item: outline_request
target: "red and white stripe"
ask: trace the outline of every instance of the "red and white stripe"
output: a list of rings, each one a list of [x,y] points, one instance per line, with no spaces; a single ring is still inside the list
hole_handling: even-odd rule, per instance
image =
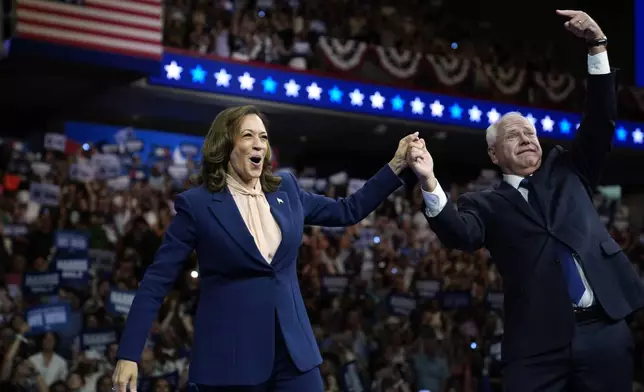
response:
[[[17,0],[17,33],[19,37],[38,40],[119,54],[156,59],[161,58],[163,49],[162,44],[163,25],[162,20],[162,0],[85,0],[83,5],[78,5],[46,0]]]

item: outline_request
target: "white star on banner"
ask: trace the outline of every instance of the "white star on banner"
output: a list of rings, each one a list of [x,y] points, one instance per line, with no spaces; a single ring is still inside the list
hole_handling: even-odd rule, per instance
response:
[[[312,83],[312,84],[306,87],[306,89],[308,93],[308,99],[314,100],[318,100],[319,102],[322,91],[322,90],[316,83]]]
[[[632,135],[633,138],[633,142],[636,144],[643,144],[644,140],[644,134],[639,128],[635,129],[635,130]]]
[[[288,82],[284,84],[284,88],[286,89],[286,95],[290,97],[296,97],[299,95],[300,85],[299,85],[292,79],[291,78]]]
[[[410,104],[412,108],[412,113],[422,115],[424,111],[425,103],[421,101],[418,97],[414,97],[416,98],[414,100],[410,102]]]
[[[384,105],[385,97],[384,97],[377,91],[372,95],[371,94],[370,99],[372,108],[377,109],[383,109]]]
[[[492,124],[496,123],[499,119],[501,115],[500,114],[495,108],[493,108],[487,113],[488,121],[491,125]]]
[[[474,106],[468,110],[469,118],[470,116],[470,121],[475,122],[480,122],[482,113],[478,107],[476,106]]]
[[[214,73],[214,75],[216,79],[216,85],[218,86],[229,87],[230,82],[232,75],[228,73],[227,72],[224,68],[223,68],[218,71],[218,72]]]
[[[240,84],[240,88],[241,90],[245,90],[252,91],[255,80],[256,79],[252,78],[248,72],[245,72],[242,76],[238,77],[238,80]]]
[[[169,79],[180,80],[182,71],[183,71],[183,68],[179,66],[176,62],[177,61],[172,61],[169,65],[165,65],[165,70],[167,74],[167,79]]]
[[[437,100],[435,100],[430,106],[431,111],[431,115],[434,117],[442,117],[444,109],[444,105],[443,105]]]
[[[358,89],[354,89],[349,95],[351,101],[351,105],[354,106],[362,106],[363,104],[364,96]]]
[[[545,117],[545,118],[541,120],[541,124],[544,131],[548,132],[552,132],[553,131],[554,121],[548,116]]]
[[[530,123],[533,127],[536,126],[536,118],[530,113],[528,113],[526,117],[525,117]]]

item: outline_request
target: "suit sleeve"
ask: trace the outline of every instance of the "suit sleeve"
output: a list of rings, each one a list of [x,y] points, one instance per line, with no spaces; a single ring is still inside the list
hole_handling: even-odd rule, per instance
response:
[[[165,297],[172,288],[183,263],[188,257],[195,247],[196,240],[195,221],[188,202],[184,195],[179,194],[175,202],[176,214],[167,229],[162,243],[155,256],[152,264],[148,267],[136,293],[129,312],[117,354],[117,358],[138,362],[140,358],[152,324]]]
[[[571,149],[571,158],[572,166],[589,189],[593,190],[598,184],[602,169],[608,155],[612,148],[612,141],[615,130],[615,122],[617,114],[615,80],[615,72],[599,74],[589,74],[587,84],[587,96],[582,121],[573,141]],[[589,57],[589,71],[593,73],[593,69],[590,65],[591,58],[599,55]],[[606,52],[599,54],[605,57],[607,62]]]
[[[296,186],[303,209],[305,225],[328,226],[350,226],[356,224],[365,218],[373,211],[393,192],[403,184],[400,178],[393,172],[389,166],[385,165],[377,174],[367,181],[363,187],[349,197],[336,200],[334,199],[304,191],[297,186],[297,181],[293,176],[292,178]]]
[[[485,227],[483,221],[479,215],[475,204],[469,196],[467,194],[460,196],[457,202],[458,210],[452,203],[448,201],[442,210],[434,218],[427,214],[427,208],[424,209],[425,215],[431,228],[436,234],[441,243],[446,247],[465,251],[474,251],[479,249],[484,246],[485,240]]]

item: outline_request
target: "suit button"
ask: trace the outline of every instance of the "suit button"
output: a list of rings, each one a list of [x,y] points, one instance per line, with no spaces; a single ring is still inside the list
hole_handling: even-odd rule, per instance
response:
[[[553,264],[558,265],[560,264],[560,260],[559,259],[555,259],[553,263]]]
[[[548,228],[548,232],[552,235],[553,235],[555,234],[553,229],[552,228]]]

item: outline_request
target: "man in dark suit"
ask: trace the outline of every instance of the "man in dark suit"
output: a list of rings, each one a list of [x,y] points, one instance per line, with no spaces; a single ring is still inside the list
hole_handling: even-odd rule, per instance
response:
[[[450,203],[434,175],[432,158],[421,139],[408,153],[408,162],[421,181],[425,203],[425,213],[432,228],[445,246],[470,252],[486,246],[496,263],[504,281],[505,332],[502,353],[505,364],[504,383],[506,391],[630,391],[632,376],[632,339],[624,318],[644,305],[644,288],[626,256],[602,224],[592,202],[593,191],[598,183],[602,166],[611,148],[616,112],[614,76],[609,67],[605,36],[595,21],[582,11],[556,11],[566,18],[565,27],[575,35],[585,40],[588,47],[588,95],[583,119],[569,151],[557,145],[542,161],[542,152],[534,125],[518,113],[508,113],[487,129],[488,155],[503,173],[503,181],[496,189],[465,194],[458,199],[457,209]]]

